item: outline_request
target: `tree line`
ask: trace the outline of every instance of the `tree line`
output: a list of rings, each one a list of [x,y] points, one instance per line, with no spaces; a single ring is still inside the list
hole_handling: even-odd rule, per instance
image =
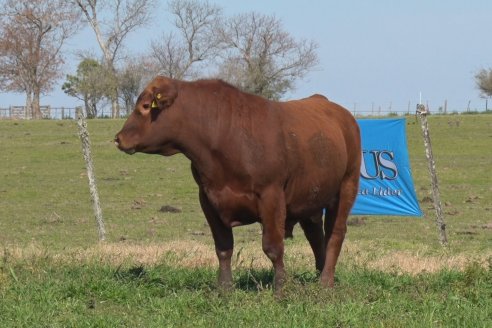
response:
[[[143,86],[157,73],[178,79],[194,79],[204,77],[220,78],[246,91],[272,99],[278,99],[295,87],[295,81],[302,78],[318,64],[317,45],[313,40],[296,39],[286,31],[279,18],[254,12],[243,13],[233,16],[226,16],[222,8],[208,1],[188,0],[172,0],[167,3],[167,17],[171,18],[173,29],[151,40],[145,55],[130,55],[123,49],[130,33],[164,18],[155,16],[154,10],[158,4],[157,0],[32,0],[28,1],[0,0],[0,90],[26,94],[26,106],[32,113],[32,117],[41,117],[39,95],[51,93],[59,80],[65,78],[62,88],[66,94],[82,100],[88,117],[95,117],[100,106],[111,104],[113,118],[128,113],[134,108],[135,100]],[[80,61],[76,70],[63,77],[62,70],[66,56],[65,45],[85,24],[90,25],[103,56],[97,56],[80,49],[79,56]]]
[[[481,97],[486,99],[486,100],[491,97],[492,97],[492,68],[487,69],[483,68],[476,73],[475,78],[476,84],[480,92]],[[486,110],[488,110],[488,104],[486,101]]]
[[[241,13],[233,16],[226,16],[222,8],[206,0],[171,0],[167,2],[166,15],[172,22],[173,28],[150,41],[144,55],[129,55],[124,48],[129,35],[146,26],[164,20],[163,16],[156,17],[155,9],[159,4],[158,0],[0,0],[0,90],[25,94],[27,108],[35,119],[41,117],[40,104],[40,95],[51,93],[61,79],[65,79],[62,88],[66,94],[82,100],[88,117],[95,117],[100,106],[111,104],[113,118],[130,112],[141,89],[156,73],[179,79],[194,79],[202,77],[221,78],[245,91],[276,100],[295,88],[295,82],[303,77],[318,64],[317,45],[313,40],[293,38],[277,17],[254,12]],[[87,24],[91,29],[103,55],[97,56],[79,48],[79,66],[66,76],[63,71],[66,55],[65,43]],[[492,69],[481,69],[475,76],[476,85],[484,98],[492,97]]]

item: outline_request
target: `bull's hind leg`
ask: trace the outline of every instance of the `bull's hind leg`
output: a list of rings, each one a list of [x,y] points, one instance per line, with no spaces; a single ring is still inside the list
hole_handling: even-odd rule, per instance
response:
[[[214,208],[211,205],[205,193],[200,190],[199,197],[201,206],[206,218],[212,233],[215,245],[215,248],[219,263],[219,271],[218,278],[219,288],[226,290],[233,288],[232,278],[231,261],[233,251],[233,237],[232,228],[226,227],[220,219]]]
[[[282,295],[282,290],[286,277],[283,260],[284,252],[284,241],[285,229],[286,211],[284,195],[282,189],[272,187],[262,193],[259,205],[259,210],[263,229],[262,246],[265,253],[272,262],[274,270],[274,285],[275,293],[278,297]]]
[[[345,236],[347,228],[346,224],[348,216],[357,195],[359,172],[357,172],[352,175],[346,176],[342,182],[339,194],[338,201],[330,208],[326,209],[325,223],[326,261],[321,276],[321,284],[324,286],[334,287],[335,268]]]
[[[324,237],[323,229],[322,212],[321,212],[307,219],[301,220],[300,223],[306,237],[309,242],[314,254],[315,259],[316,269],[321,273],[324,267],[325,261],[325,251],[326,247]]]

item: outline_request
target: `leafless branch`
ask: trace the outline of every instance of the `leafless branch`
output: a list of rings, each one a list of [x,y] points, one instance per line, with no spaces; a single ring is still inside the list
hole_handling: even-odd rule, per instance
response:
[[[95,34],[99,45],[103,53],[105,63],[113,74],[116,77],[116,71],[115,62],[119,57],[123,44],[128,35],[140,27],[151,21],[151,9],[155,7],[156,0],[121,0],[103,1],[99,2],[96,0],[71,0],[80,10],[84,15]],[[118,85],[114,84],[111,100],[113,117],[119,117],[118,91]],[[102,20],[99,14],[107,19]]]
[[[160,39],[152,41],[151,49],[159,64],[161,72],[166,75],[177,78],[187,78],[196,76],[193,67],[210,60],[218,53],[220,40],[216,35],[215,31],[221,19],[222,10],[217,6],[211,4],[207,1],[202,2],[194,0],[174,0],[169,3],[168,9],[174,18],[174,22],[177,32],[173,32],[162,35]]]
[[[225,52],[224,63],[219,74],[223,78],[247,91],[265,96],[273,99],[277,99],[288,90],[293,89],[295,80],[302,77],[318,63],[316,51],[317,45],[312,41],[303,40],[297,41],[283,29],[281,21],[274,16],[267,16],[253,12],[235,16],[227,20],[220,31],[223,43],[228,50]]]
[[[66,40],[74,34],[79,27],[80,17],[66,1],[58,0],[32,0],[28,2],[9,0],[2,2],[3,6],[0,10],[0,87],[6,91],[22,92],[26,94],[26,105],[31,109],[34,117],[40,116],[39,103],[40,93],[45,93],[51,90],[54,84],[61,76],[63,61],[62,48]]]

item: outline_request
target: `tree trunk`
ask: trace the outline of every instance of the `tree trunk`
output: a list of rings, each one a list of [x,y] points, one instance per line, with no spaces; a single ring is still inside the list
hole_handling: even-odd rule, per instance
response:
[[[120,116],[120,110],[117,98],[118,98],[117,93],[118,95],[118,91],[116,87],[114,91],[115,95],[111,98],[112,108],[112,118],[119,118]]]
[[[89,100],[89,106],[91,114],[91,118],[96,118],[97,116],[97,106],[95,102],[91,100]]]
[[[25,114],[25,119],[30,119],[32,114],[32,101],[33,103],[32,96],[32,92],[29,90],[27,90],[26,93],[26,98],[25,111],[24,116]]]
[[[112,60],[108,54],[106,61],[107,61],[107,65],[109,65],[109,69],[112,76],[113,89],[111,93],[111,97],[112,113],[112,118],[119,118],[120,116],[120,110],[118,100],[118,96],[119,92],[118,87],[116,82],[117,80],[117,74]]]
[[[88,99],[87,95],[84,94],[84,106],[86,115],[85,116],[89,119],[93,118],[92,115]]]
[[[36,88],[35,89],[33,93],[32,110],[32,118],[37,119],[41,119],[42,117],[42,113],[40,107],[40,90]]]

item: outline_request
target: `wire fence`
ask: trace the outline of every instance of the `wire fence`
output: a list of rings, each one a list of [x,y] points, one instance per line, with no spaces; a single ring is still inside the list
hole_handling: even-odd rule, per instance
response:
[[[357,108],[354,105],[354,108],[349,108],[353,115],[359,117],[376,117],[413,115],[416,113],[416,109],[410,106],[405,109],[393,110],[372,107],[371,109]],[[42,119],[62,120],[67,119],[76,119],[78,111],[83,109],[80,107],[61,107],[41,106]],[[0,108],[0,119],[8,120],[11,119],[15,120],[24,119],[32,119],[32,116],[30,112],[26,110],[24,106],[11,106],[7,108]],[[440,114],[444,115],[449,114],[463,114],[492,113],[492,110],[487,109],[481,110],[472,110],[468,109],[463,111],[457,111],[449,112],[440,108],[437,110],[429,110],[429,114]],[[96,118],[112,118],[112,113],[111,108],[103,108],[98,111]]]
[[[42,115],[42,119],[52,119],[57,120],[72,119],[76,119],[78,111],[83,109],[80,107],[61,107],[41,106],[40,108]],[[0,119],[32,119],[32,114],[30,111],[26,111],[26,106],[11,106],[7,108],[0,108]],[[99,110],[96,117],[99,118],[112,118],[112,113],[111,108],[104,108]]]

